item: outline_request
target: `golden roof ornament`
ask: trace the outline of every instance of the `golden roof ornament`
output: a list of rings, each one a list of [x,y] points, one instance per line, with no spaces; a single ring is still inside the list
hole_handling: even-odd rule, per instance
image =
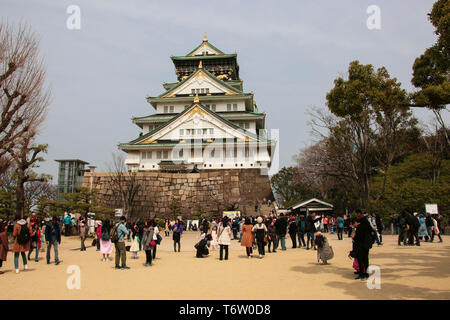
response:
[[[203,40],[203,42],[207,42],[208,41],[207,38],[207,34],[205,33]]]
[[[199,97],[197,92],[196,95],[194,99],[194,103],[199,103]]]
[[[200,60],[198,68],[200,69],[204,68],[202,66],[202,60]]]

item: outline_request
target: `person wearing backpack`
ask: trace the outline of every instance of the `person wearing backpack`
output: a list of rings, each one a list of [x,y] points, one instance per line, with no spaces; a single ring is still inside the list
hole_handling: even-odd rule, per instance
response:
[[[260,216],[256,219],[257,223],[253,226],[252,231],[255,235],[256,240],[258,249],[259,257],[260,259],[264,257],[265,253],[265,250],[266,238],[268,230],[265,224],[261,223],[263,222],[263,218]]]
[[[58,265],[60,262],[58,256],[58,249],[59,245],[61,242],[61,232],[57,217],[53,217],[52,221],[48,220],[48,221],[45,228],[45,239],[47,247],[47,264],[50,264],[50,256],[51,248],[53,245],[55,257],[55,265]]]
[[[115,269],[131,269],[126,264],[126,255],[125,240],[125,236],[130,234],[130,229],[126,227],[127,218],[121,215],[120,220],[121,221],[116,224],[111,232],[111,239],[115,244]],[[120,267],[120,262],[122,263]]]
[[[20,216],[17,216],[13,231],[14,245],[12,250],[14,253],[14,264],[16,273],[19,273],[19,254],[21,255],[23,261],[25,271],[28,269],[26,252],[29,252],[32,233],[30,228],[29,228],[25,219],[21,219]]]
[[[109,219],[106,219],[103,223],[101,227],[101,233],[99,237],[100,241],[100,251],[103,256],[102,262],[103,261],[108,261],[112,260],[109,257],[112,251],[112,244],[110,236],[111,228],[111,224]]]

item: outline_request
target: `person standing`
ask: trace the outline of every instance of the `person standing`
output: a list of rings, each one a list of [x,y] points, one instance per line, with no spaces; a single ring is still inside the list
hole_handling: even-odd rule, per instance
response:
[[[95,251],[100,251],[100,241],[102,233],[102,227],[103,229],[102,222],[103,221],[96,221],[95,234],[96,244],[97,250]]]
[[[19,215],[16,219],[17,222],[15,223],[13,231],[14,243],[13,249],[14,255],[14,262],[16,273],[19,273],[19,254],[21,255],[23,262],[25,271],[28,269],[26,253],[24,252],[28,252],[30,248],[31,231],[27,224],[26,219],[21,219]]]
[[[268,228],[267,226],[268,232],[268,251],[270,254],[271,250],[271,245],[273,245],[273,250],[274,254],[276,252],[277,240],[277,234],[275,226],[275,223],[273,219],[270,219],[269,224]]]
[[[36,262],[40,261],[38,260],[39,250],[41,246],[41,243],[40,236],[41,238],[40,229],[37,222],[32,222],[31,227],[32,233],[31,240],[30,249],[28,253],[28,261],[32,260],[31,259],[31,254],[34,248],[35,252],[35,257],[34,261]]]
[[[263,222],[263,218],[260,216],[256,219],[257,223],[253,226],[252,231],[253,234],[255,234],[256,241],[258,249],[259,257],[260,259],[264,257],[265,253],[265,249],[267,232],[268,231],[266,226]]]
[[[375,220],[376,226],[378,233],[379,240],[380,244],[383,244],[382,235],[384,227],[383,225],[383,221],[379,214],[374,214],[375,216]]]
[[[328,224],[329,220],[328,216],[325,216],[323,219],[324,232],[327,233],[328,231]]]
[[[169,226],[170,226],[169,221],[167,218],[165,221],[164,232],[165,230],[165,237],[168,237],[170,235],[170,231]]]
[[[316,219],[315,214],[316,213],[312,213],[312,214],[307,216],[305,221],[306,223],[305,228],[307,235],[307,250],[311,249],[310,248],[310,244],[311,244],[311,248],[317,249],[315,248],[314,239],[314,235],[317,230],[316,225],[316,220],[320,220],[320,217]]]
[[[156,242],[153,238],[154,234],[154,228],[153,224],[151,220],[148,220],[145,225],[144,229],[143,230],[143,236],[142,240],[143,248],[145,252],[146,256],[146,263],[143,265],[147,267],[152,265],[152,253],[153,247],[156,247]]]
[[[425,221],[425,216],[422,214],[420,214],[419,217],[419,222],[420,224],[418,234],[420,240],[424,240],[426,243],[429,239]]]
[[[398,245],[401,246],[402,241],[404,246],[406,245],[407,221],[407,217],[406,219],[407,214],[405,211],[400,215],[398,224],[399,228],[398,237]]]
[[[416,241],[416,246],[420,246],[420,241],[418,236],[418,232],[420,227],[420,222],[417,217],[410,212],[409,213],[409,217],[411,240],[411,245],[414,245],[414,238]]]
[[[53,217],[52,220],[48,219],[47,223],[45,227],[45,238],[47,249],[47,254],[46,256],[47,264],[50,264],[51,249],[53,245],[54,250],[55,260],[55,265],[58,265],[60,262],[58,255],[59,250],[58,252],[59,245],[61,242],[61,232],[57,217]]]
[[[7,261],[7,254],[9,250],[8,239],[7,233],[6,230],[6,223],[2,221],[0,221],[0,268],[1,268],[4,261]],[[0,274],[3,274],[4,272],[0,270]]]
[[[345,222],[343,217],[341,216],[340,215],[337,219],[337,230],[338,240],[343,240],[344,222]]]
[[[434,237],[433,228],[434,225],[433,220],[430,213],[426,213],[425,223],[427,230],[427,232],[429,237],[429,241],[432,242]]]
[[[86,237],[88,233],[89,229],[90,228],[86,225],[84,220],[81,220],[79,224],[79,234],[81,242],[81,246],[80,251],[86,251],[85,243]]]
[[[68,213],[64,218],[63,220],[64,228],[64,233],[65,237],[70,236],[71,234],[71,228],[72,224],[71,217]]]
[[[115,269],[129,269],[131,268],[126,265],[126,255],[125,240],[125,236],[129,235],[131,230],[127,228],[126,225],[127,220],[124,216],[120,216],[120,221],[116,225],[117,241],[115,244]],[[122,262],[122,263],[120,267],[120,262]]]
[[[292,248],[297,248],[297,235],[298,229],[297,224],[294,217],[290,217],[289,219],[288,232],[290,236],[292,243]]]
[[[433,239],[435,234],[436,235],[437,235],[441,243],[443,242],[440,232],[439,225],[437,218],[433,216],[432,218],[433,222]]]
[[[252,231],[253,227],[253,226],[249,217],[246,217],[245,220],[244,224],[242,228],[242,235],[241,246],[245,247],[246,251],[247,257],[251,258],[251,256],[253,252],[253,248],[252,248],[254,240],[254,235]]]
[[[359,223],[355,231],[355,234],[353,239],[354,243],[355,256],[357,260],[359,267],[359,272],[358,277],[354,280],[366,280],[369,276],[367,272],[369,265],[369,251],[372,243],[371,236],[372,228],[366,217],[362,213],[362,211],[358,209],[355,213]]]
[[[304,238],[306,231],[306,226],[305,217],[302,215],[300,215],[298,221],[298,226],[297,224],[298,230],[298,236],[299,248],[304,247],[306,247],[305,238]]]
[[[183,232],[183,225],[180,219],[176,219],[176,223],[172,226],[170,227],[173,232],[174,250],[174,252],[177,252],[176,247],[178,244],[178,252],[180,252],[180,246],[181,236]]]
[[[242,234],[243,236],[242,232],[243,226],[245,222],[245,220],[243,217],[241,220],[240,218],[239,225],[239,244],[242,240]]]
[[[110,220],[106,219],[102,225],[101,230],[101,234],[99,238],[100,240],[100,251],[103,256],[103,261],[109,261],[110,259],[109,257],[112,251],[112,244],[110,236],[111,226]]]
[[[218,241],[220,248],[220,260],[223,260],[223,253],[225,250],[225,260],[228,260],[229,250],[229,246],[231,243],[231,239],[232,233],[227,216],[225,216],[222,221],[223,222],[219,225],[218,234]]]
[[[160,235],[160,231],[158,226],[155,220],[153,219],[152,218],[151,223],[154,229],[153,235],[153,239],[156,243],[156,244],[152,249],[152,259],[155,260],[156,258],[157,246],[160,245],[162,238]]]
[[[281,242],[281,247],[283,251],[286,250],[286,246],[285,241],[287,230],[287,225],[288,223],[286,218],[283,213],[281,213],[279,218],[277,219],[275,223],[275,227],[277,231],[277,238],[278,242],[277,243],[277,249],[279,246],[279,242]]]

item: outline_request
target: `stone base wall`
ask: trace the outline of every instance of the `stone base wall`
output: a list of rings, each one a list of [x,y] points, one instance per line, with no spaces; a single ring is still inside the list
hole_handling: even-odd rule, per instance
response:
[[[238,210],[245,214],[255,214],[254,207],[256,200],[269,199],[273,200],[273,196],[268,175],[261,175],[260,169],[233,169],[229,170],[207,171],[199,173],[172,173],[150,172],[137,172],[137,178],[140,188],[134,200],[133,214],[163,218],[169,217],[173,218],[174,214],[169,210],[174,198],[180,199],[181,210],[180,215],[184,218],[188,218],[202,211],[208,216],[221,216],[222,211],[229,209],[232,204],[239,204]],[[82,186],[95,188],[98,192],[99,201],[102,206],[110,208],[122,208],[119,195],[113,194],[109,186],[111,178],[109,173],[86,173]]]

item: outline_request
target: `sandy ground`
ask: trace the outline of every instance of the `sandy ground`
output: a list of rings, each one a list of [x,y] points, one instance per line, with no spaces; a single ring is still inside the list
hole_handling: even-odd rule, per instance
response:
[[[263,259],[246,257],[245,250],[236,240],[232,242],[229,261],[220,261],[218,251],[212,251],[209,257],[202,259],[195,258],[194,244],[199,234],[195,232],[186,232],[181,239],[181,253],[174,253],[172,237],[165,237],[158,249],[157,257],[152,267],[143,267],[145,253],[140,251],[138,260],[130,259],[130,252],[126,259],[131,270],[114,270],[114,261],[102,262],[100,253],[90,246],[85,252],[79,252],[79,241],[77,237],[64,238],[60,250],[60,257],[63,261],[60,265],[46,264],[45,253],[40,253],[40,262],[29,261],[29,270],[24,271],[20,261],[20,274],[14,272],[12,252],[8,254],[8,260],[1,269],[6,272],[0,276],[0,299],[154,299],[168,300],[191,299],[197,300],[236,299],[240,300],[255,299],[295,300],[300,299],[450,299],[450,236],[443,236],[444,243],[424,243],[419,247],[397,247],[395,236],[384,235],[384,246],[374,246],[370,253],[370,263],[379,266],[381,271],[381,289],[368,289],[366,281],[355,281],[351,261],[347,256],[352,241],[345,236],[343,241],[338,241],[336,235],[327,235],[335,252],[335,258],[326,266],[317,264],[315,250],[291,249],[291,240],[286,241],[288,250],[275,253],[267,253]],[[67,289],[67,268],[71,265],[79,265],[81,273],[81,289]]]

